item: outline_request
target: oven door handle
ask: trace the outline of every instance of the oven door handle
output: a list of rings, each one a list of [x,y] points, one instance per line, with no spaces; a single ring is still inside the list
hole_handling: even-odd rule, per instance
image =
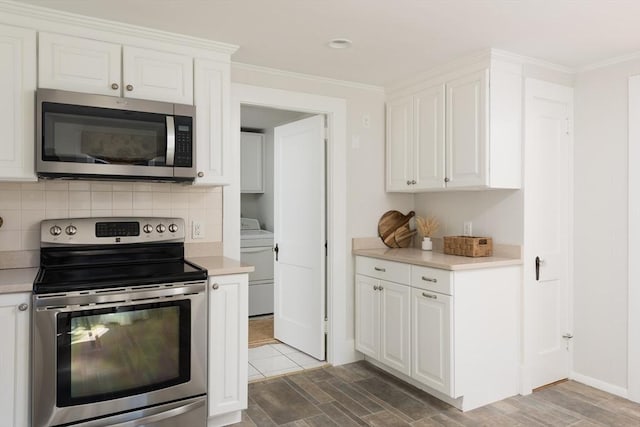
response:
[[[173,116],[166,116],[167,143],[166,156],[166,160],[165,164],[168,166],[174,166],[175,154],[176,139],[175,134],[175,124]]]
[[[200,400],[181,406],[164,411],[159,407],[160,412],[152,414],[133,420],[115,424],[112,424],[111,427],[135,427],[157,422],[176,417],[199,408],[205,404],[205,399],[200,399]]]

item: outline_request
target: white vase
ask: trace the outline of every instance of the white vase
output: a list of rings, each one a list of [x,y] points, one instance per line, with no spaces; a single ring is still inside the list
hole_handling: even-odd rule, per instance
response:
[[[422,250],[427,251],[431,251],[432,249],[432,242],[430,238],[428,237],[424,237],[422,243]]]

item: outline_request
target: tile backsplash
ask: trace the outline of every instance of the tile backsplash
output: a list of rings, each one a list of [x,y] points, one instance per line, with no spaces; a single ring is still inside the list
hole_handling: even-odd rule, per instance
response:
[[[222,242],[222,187],[197,187],[179,184],[161,183],[119,183],[76,181],[44,181],[36,183],[0,183],[0,215],[4,223],[0,229],[0,252],[13,251],[25,251],[39,249],[40,233],[39,225],[41,220],[48,219],[77,217],[148,216],[180,217],[184,219],[188,229],[187,242],[201,243]],[[204,239],[191,240],[191,223],[199,220],[204,226]]]

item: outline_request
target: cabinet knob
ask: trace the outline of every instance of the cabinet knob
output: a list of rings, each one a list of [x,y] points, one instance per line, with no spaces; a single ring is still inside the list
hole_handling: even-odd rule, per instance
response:
[[[412,184],[414,185],[418,182],[416,180],[412,180],[411,183]]]
[[[444,182],[446,183],[450,182],[450,179],[447,177],[445,177]]]
[[[378,290],[381,291],[383,290],[383,286],[378,286]]]
[[[377,291],[378,290],[378,286],[376,285],[373,286],[374,291]]]
[[[407,180],[406,184],[409,185],[411,185],[411,181],[409,180]]]
[[[201,172],[201,171],[197,173],[197,176],[200,178],[204,177],[204,172]]]
[[[219,285],[218,283],[214,283],[212,286],[212,289],[215,290],[219,289]]]
[[[24,303],[23,303],[19,305],[18,308],[21,311],[26,311],[28,308],[29,307],[28,304]]]
[[[117,90],[119,89],[119,85],[117,83],[113,83],[112,82],[111,87],[113,90]]]
[[[134,88],[133,85],[129,85],[131,84],[127,85],[126,86],[126,90],[129,91],[133,91]]]

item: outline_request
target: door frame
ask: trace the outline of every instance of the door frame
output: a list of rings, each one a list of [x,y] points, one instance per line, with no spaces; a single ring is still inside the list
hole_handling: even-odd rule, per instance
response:
[[[529,94],[535,91],[535,86],[561,87],[573,90],[571,87],[532,78],[525,78],[523,85],[523,108],[523,162],[524,166],[523,179],[523,189],[524,193],[523,202],[524,222],[523,226],[524,233],[522,281],[522,323],[521,327],[522,333],[521,343],[522,355],[520,382],[520,395],[532,394],[532,365],[531,361],[533,349],[532,339],[535,326],[531,305],[532,296],[530,288],[536,284],[534,279],[535,271],[533,261],[535,255],[527,244],[530,231],[527,226],[529,216],[533,213],[527,208],[534,203],[527,198],[527,180],[533,179],[527,173],[527,151],[532,149],[526,137],[527,115]],[[568,182],[568,197],[569,201],[567,209],[568,222],[567,249],[567,300],[568,332],[573,330],[574,260],[574,207],[572,202],[574,197],[574,143],[575,145],[573,123],[570,123],[571,140],[569,144],[567,168]],[[570,341],[569,346],[569,363],[567,375],[570,379],[574,377],[573,367],[572,346]]]
[[[640,75],[629,76],[628,99],[628,230],[628,360],[627,385],[627,397],[620,393],[616,393],[635,402],[640,402],[640,286],[640,265],[636,262],[640,257],[640,226],[633,221],[640,215],[640,171],[635,167],[640,159],[640,124],[632,119],[640,116]]]
[[[348,301],[345,297],[347,286],[353,283],[347,276],[347,264],[348,250],[346,201],[347,175],[346,100],[338,98],[237,83],[231,83],[231,146],[229,155],[224,159],[231,164],[230,185],[223,188],[223,234],[224,256],[239,260],[240,252],[240,152],[241,105],[248,105],[297,111],[313,114],[323,114],[327,115],[326,200],[326,235],[329,243],[326,272],[326,310],[328,319],[326,352],[328,364],[338,365],[358,360],[353,341],[348,337],[346,328],[349,309],[353,307],[353,301]]]

